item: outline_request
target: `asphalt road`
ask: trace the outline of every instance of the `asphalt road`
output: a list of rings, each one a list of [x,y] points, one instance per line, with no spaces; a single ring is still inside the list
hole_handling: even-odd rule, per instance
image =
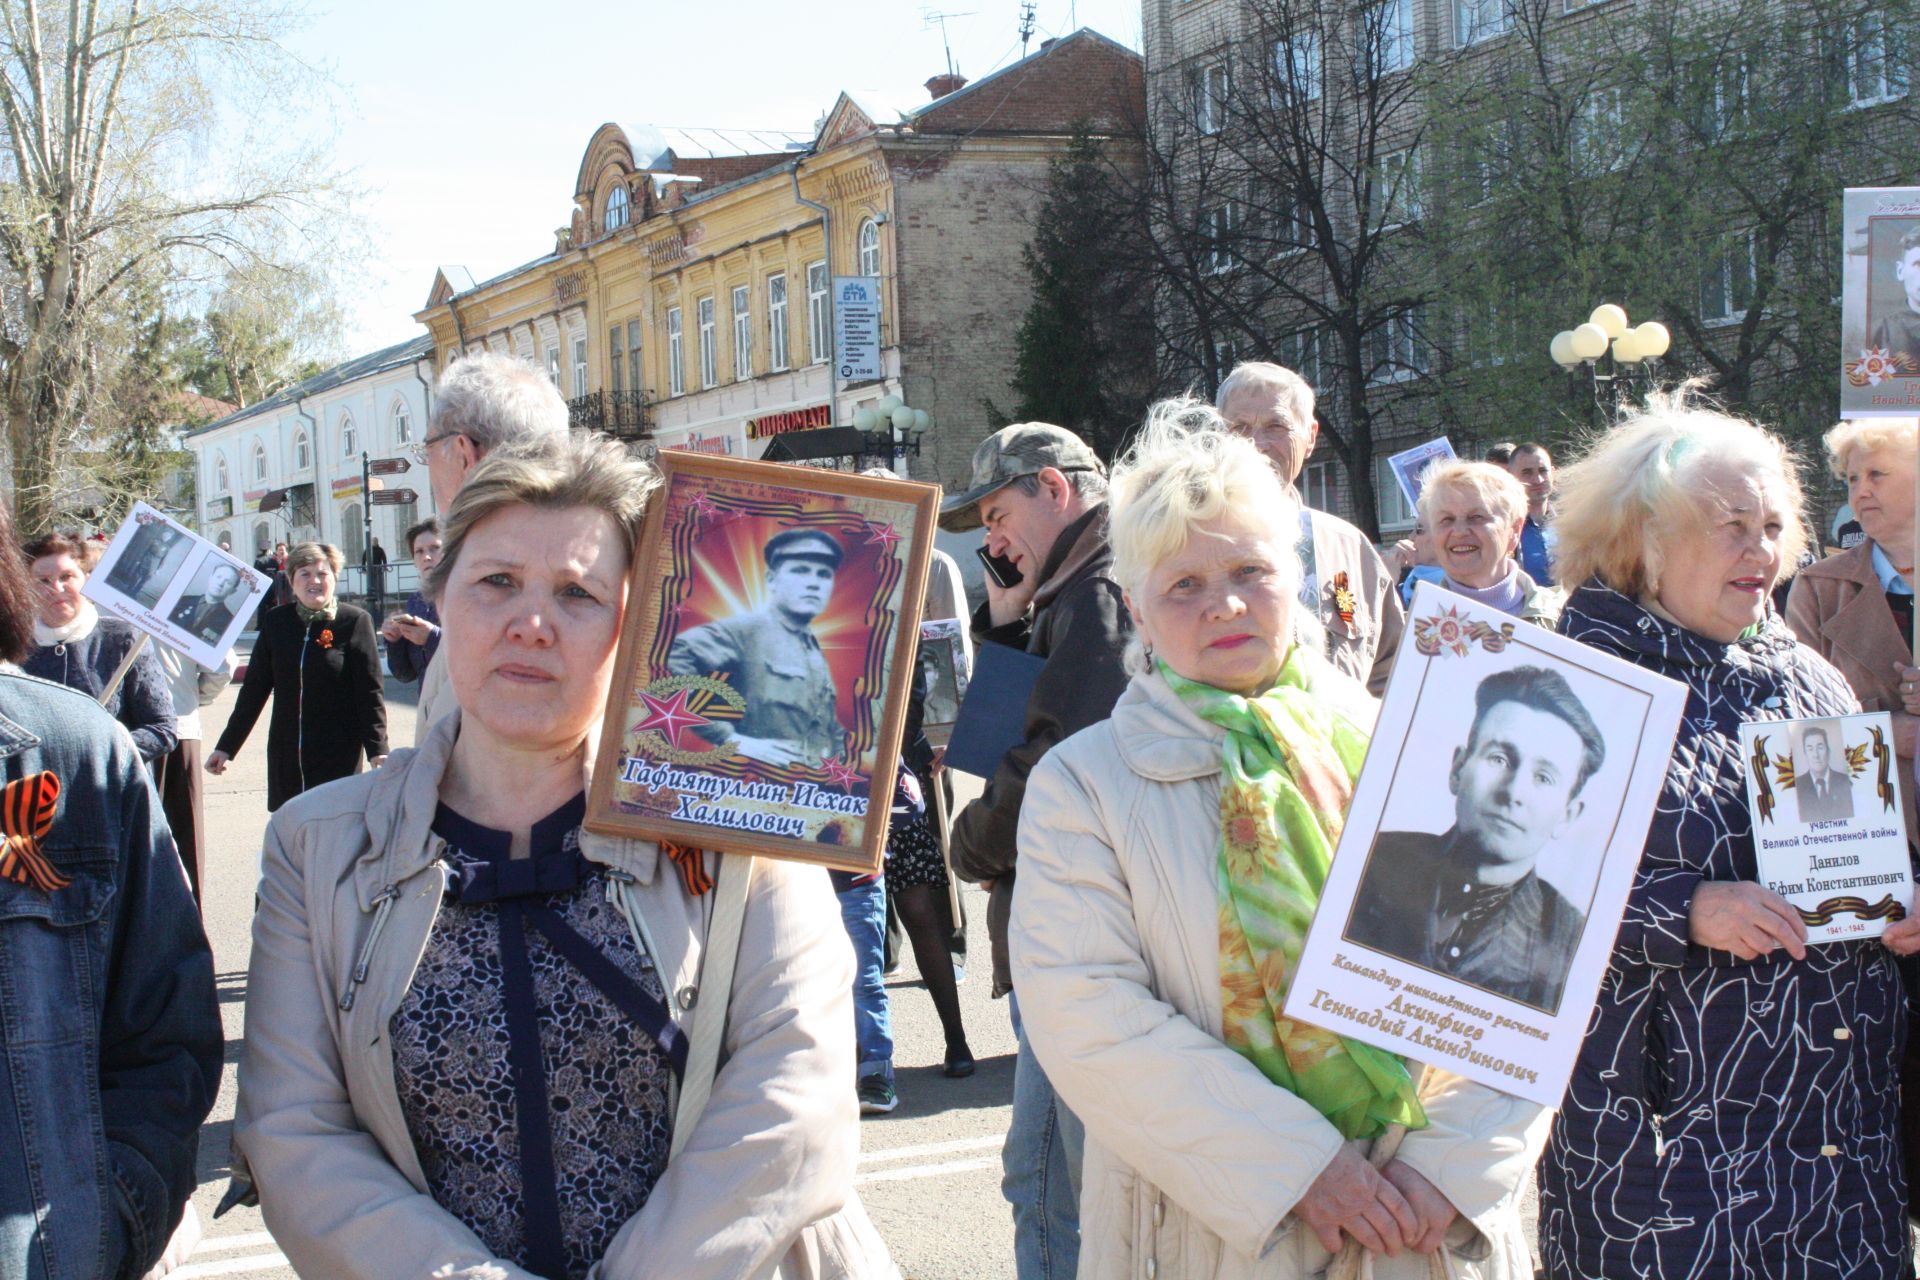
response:
[[[908,952],[899,975],[889,980],[900,1107],[892,1114],[863,1121],[859,1192],[904,1273],[914,1280],[988,1280],[1012,1276],[1010,1219],[999,1192],[1000,1154],[1008,1118],[1014,1049],[1005,1003],[990,1001],[984,894],[966,889],[975,964],[960,988],[969,1038],[979,1066],[974,1078],[955,1082],[941,1076],[944,1045],[938,1022]],[[195,1207],[207,1234],[177,1278],[232,1276],[258,1280],[283,1280],[294,1275],[255,1209],[237,1208],[216,1221],[211,1216],[226,1189],[237,1063],[242,1040],[253,894],[265,821],[264,717],[253,738],[222,777],[205,777],[210,895],[204,914],[214,953],[227,1045],[225,1074],[217,1103],[202,1133]],[[405,745],[413,740],[413,686],[389,684],[392,741]],[[204,714],[208,744],[224,729],[236,695],[232,688]],[[977,791],[977,783],[963,787],[963,799]]]

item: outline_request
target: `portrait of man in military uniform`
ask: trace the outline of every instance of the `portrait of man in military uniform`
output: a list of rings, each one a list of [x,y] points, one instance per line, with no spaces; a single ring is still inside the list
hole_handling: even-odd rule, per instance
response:
[[[819,766],[823,760],[844,757],[847,733],[837,718],[837,688],[811,624],[827,607],[844,553],[836,538],[817,529],[789,529],[772,536],[762,549],[767,569],[764,604],[751,612],[694,627],[674,638],[666,663],[672,675],[714,675],[725,679],[743,696],[747,706],[737,722],[720,722],[695,730],[714,744],[730,744],[740,755],[778,767]]]
[[[212,562],[204,572],[205,579],[199,592],[183,594],[168,615],[169,621],[209,644],[217,644],[233,620],[235,610],[248,594],[239,568],[210,557]]]
[[[171,579],[173,566],[168,563],[176,546],[185,540],[186,535],[159,520],[141,525],[136,529],[112,570],[106,577],[106,585],[147,608],[154,608]]]
[[[1605,760],[1605,742],[1591,714],[1558,671],[1521,665],[1486,677],[1476,689],[1472,722],[1465,744],[1452,752],[1446,781],[1454,799],[1454,824],[1447,832],[1381,831],[1375,840],[1345,934],[1348,940],[1548,1012],[1557,1009],[1586,919],[1585,912],[1539,875],[1536,864],[1544,848],[1568,831],[1585,810],[1581,790]]]

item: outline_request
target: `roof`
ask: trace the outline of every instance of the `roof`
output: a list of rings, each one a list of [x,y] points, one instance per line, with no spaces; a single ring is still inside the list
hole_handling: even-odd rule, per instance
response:
[[[190,439],[260,415],[276,412],[307,398],[363,378],[432,357],[434,350],[431,335],[424,336],[346,361],[245,408],[185,433],[184,438]]]
[[[958,130],[971,134],[989,127],[1016,132],[1042,127],[1064,131],[1068,122],[1062,119],[1058,100],[1042,88],[1043,81],[1027,82],[1028,75],[1045,71],[1041,64],[1050,61],[1106,64],[1115,72],[1103,81],[1091,81],[1075,86],[1087,111],[1097,111],[1103,96],[1111,100],[1144,95],[1144,61],[1139,54],[1090,28],[1081,28],[1065,36],[1045,41],[1039,50],[939,98],[917,105],[907,122],[918,132],[937,133]]]

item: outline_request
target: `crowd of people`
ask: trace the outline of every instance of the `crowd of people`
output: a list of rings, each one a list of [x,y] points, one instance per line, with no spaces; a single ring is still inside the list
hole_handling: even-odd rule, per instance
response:
[[[198,714],[229,676],[150,648],[80,595],[99,546],[46,533],[0,561],[0,811],[0,1093],[34,1122],[0,1127],[0,1275],[145,1277],[178,1231],[223,1059],[210,953],[193,905],[206,880],[197,770],[225,771],[267,707],[268,825],[257,890],[229,1199],[255,1203],[296,1271],[319,1277],[889,1277],[899,1274],[854,1191],[861,1116],[896,1106],[884,954],[892,906],[942,1021],[947,1076],[975,1070],[956,993],[949,874],[988,889],[992,995],[1005,997],[1017,1044],[1003,1177],[1019,1277],[1314,1277],[1355,1246],[1377,1277],[1520,1276],[1587,1277],[1912,1276],[1907,1171],[1920,1156],[1920,1053],[1907,1045],[1920,920],[1911,909],[1873,941],[1810,943],[1801,914],[1760,883],[1739,738],[1743,723],[1889,711],[1903,778],[1913,780],[1920,679],[1913,657],[1916,421],[1842,424],[1824,442],[1865,540],[1823,560],[1809,551],[1800,462],[1775,434],[1680,391],[1651,397],[1560,469],[1542,444],[1504,445],[1424,473],[1415,536],[1381,555],[1357,527],[1304,505],[1295,486],[1319,436],[1312,387],[1280,365],[1241,364],[1211,401],[1161,402],[1114,467],[1062,427],[1018,423],[986,438],[939,518],[999,562],[971,619],[974,642],[1021,648],[1038,664],[1018,743],[942,832],[946,771],[922,730],[926,664],[909,706],[882,873],[865,877],[758,859],[739,920],[717,922],[718,855],[589,832],[583,814],[640,532],[660,475],[618,442],[569,430],[565,404],[537,368],[487,354],[448,367],[419,453],[441,514],[404,535],[422,588],[382,621],[339,596],[340,552],[317,542],[283,547],[231,716],[202,763]],[[1546,1107],[1285,1017],[1284,1008],[1420,580],[1679,682],[1687,702],[1597,1003],[1561,1107]],[[1549,673],[1523,667],[1483,686],[1453,760],[1459,802],[1564,822],[1605,750],[1585,711]],[[1427,918],[1355,926],[1440,940],[1459,975],[1493,963],[1535,1003],[1564,976],[1528,959],[1580,922],[1527,862],[1510,873],[1426,886]],[[799,533],[766,544],[770,597],[753,643],[819,655],[810,627],[841,560],[833,540]],[[1491,745],[1528,718],[1552,722],[1569,758],[1530,780]],[[389,754],[380,647],[392,678],[420,683],[417,744]],[[712,627],[686,633],[688,671],[724,670],[737,636]],[[1395,845],[1388,874],[1419,887],[1433,843],[1454,834]],[[703,992],[710,956],[739,930],[727,989]],[[1539,1185],[1538,1233],[1530,1241],[1519,1212],[1528,1179]],[[781,739],[745,721],[724,731],[764,752]],[[1376,1162],[1369,1143],[1391,1129],[1405,1138]]]

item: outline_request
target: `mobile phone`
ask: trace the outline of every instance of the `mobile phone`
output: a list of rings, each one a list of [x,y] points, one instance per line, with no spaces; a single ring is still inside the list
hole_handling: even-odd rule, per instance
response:
[[[989,578],[1002,589],[1012,588],[1024,580],[1024,576],[1011,559],[1003,555],[992,555],[984,545],[976,548],[976,552]]]

